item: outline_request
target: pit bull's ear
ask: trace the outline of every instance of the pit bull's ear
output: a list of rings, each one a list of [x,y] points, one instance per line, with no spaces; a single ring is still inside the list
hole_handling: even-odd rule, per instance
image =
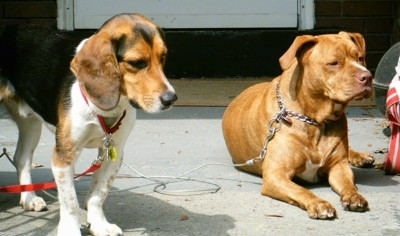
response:
[[[279,60],[282,70],[285,70],[289,68],[292,63],[294,58],[296,58],[303,47],[305,45],[309,43],[315,44],[317,41],[314,36],[310,35],[304,35],[300,36],[297,36],[287,51],[281,56]]]
[[[76,54],[70,64],[70,68],[71,70],[78,80],[82,89],[90,101],[102,110],[110,110],[116,107],[120,97],[120,80],[121,76],[117,62],[114,44],[108,34],[99,32],[88,39],[84,44],[79,46]]]
[[[366,46],[364,38],[361,34],[357,33],[350,33],[341,31],[340,33],[339,31],[339,35],[347,35],[357,46],[361,51],[365,52],[366,48]]]

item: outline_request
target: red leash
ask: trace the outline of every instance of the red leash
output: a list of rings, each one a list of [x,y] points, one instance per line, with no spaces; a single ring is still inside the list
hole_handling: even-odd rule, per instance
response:
[[[47,182],[45,183],[41,183],[22,185],[13,185],[2,187],[0,187],[0,192],[13,193],[19,193],[29,191],[35,191],[49,189],[57,187],[55,182]],[[94,162],[88,169],[82,173],[75,176],[74,179],[84,176],[90,173],[94,172],[101,167],[101,164]]]

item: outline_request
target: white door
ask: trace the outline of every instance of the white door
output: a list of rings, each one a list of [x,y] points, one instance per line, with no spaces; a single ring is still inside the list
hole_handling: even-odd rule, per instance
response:
[[[95,29],[112,16],[119,13],[132,12],[140,13],[146,16],[163,28],[175,29],[224,28],[290,28],[309,29],[313,27],[314,21],[314,5],[313,0],[58,0],[58,27],[63,30],[84,29]]]

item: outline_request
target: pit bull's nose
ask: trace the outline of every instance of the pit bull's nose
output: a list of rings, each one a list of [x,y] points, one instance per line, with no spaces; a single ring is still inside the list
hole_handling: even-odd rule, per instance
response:
[[[367,84],[372,81],[372,74],[368,71],[364,71],[360,72],[357,76],[357,80],[358,79],[360,83],[365,84]]]
[[[173,103],[177,100],[177,96],[175,92],[169,91],[168,91],[164,93],[160,96],[161,103],[166,107],[169,107],[173,105]]]

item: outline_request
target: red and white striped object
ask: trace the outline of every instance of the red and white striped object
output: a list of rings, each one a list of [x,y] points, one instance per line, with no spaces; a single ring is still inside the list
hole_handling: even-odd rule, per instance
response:
[[[390,123],[391,131],[391,135],[389,145],[388,153],[383,163],[383,167],[384,171],[388,174],[400,174],[400,96],[400,59],[399,57],[398,65],[395,67],[396,73],[389,86],[387,94],[386,103],[386,114],[387,118]]]

